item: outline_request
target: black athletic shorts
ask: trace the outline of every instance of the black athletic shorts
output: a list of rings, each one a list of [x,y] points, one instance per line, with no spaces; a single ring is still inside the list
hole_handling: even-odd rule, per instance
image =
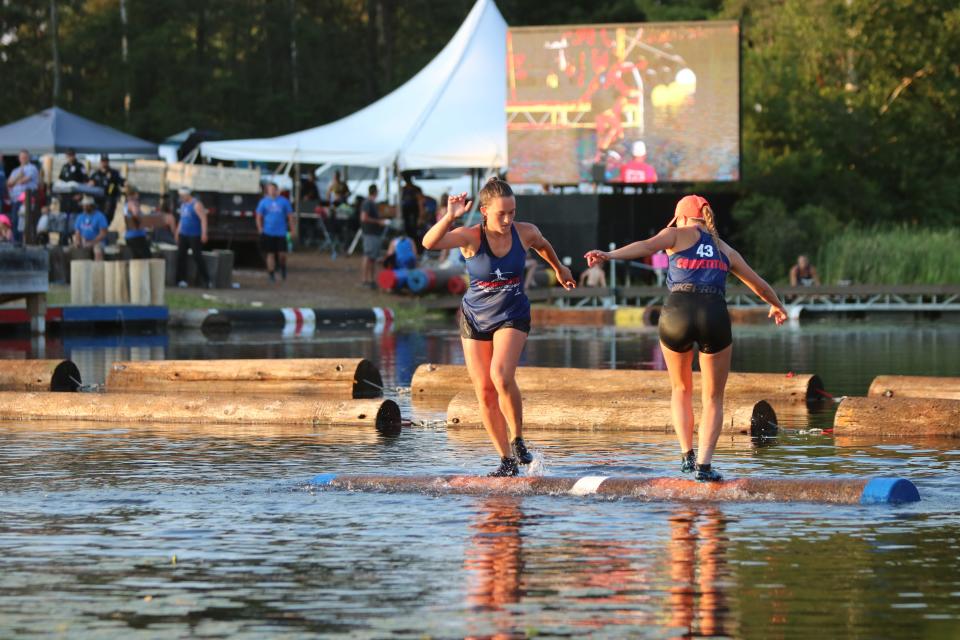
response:
[[[489,331],[482,332],[475,328],[461,310],[460,315],[460,334],[462,338],[481,341],[493,341],[493,335],[497,330],[505,328],[512,328],[523,332],[529,334],[531,327],[530,317],[519,318],[502,322]]]
[[[698,344],[700,352],[708,354],[717,353],[732,344],[731,324],[724,296],[716,294],[685,292],[671,292],[662,309],[659,321],[659,336],[662,343],[672,351],[683,353],[691,350],[694,343]]]
[[[275,253],[283,253],[287,252],[287,242],[285,237],[261,234],[260,239],[260,247],[264,254]]]

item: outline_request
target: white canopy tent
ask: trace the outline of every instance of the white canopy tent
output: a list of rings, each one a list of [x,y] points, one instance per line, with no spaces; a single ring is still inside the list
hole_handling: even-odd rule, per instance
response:
[[[409,169],[456,167],[469,168],[499,168],[507,165],[506,102],[506,23],[493,0],[477,0],[463,24],[451,40],[431,62],[406,83],[376,102],[340,120],[314,128],[273,138],[205,142],[200,145],[200,154],[207,158],[317,164],[331,163],[344,165]]]

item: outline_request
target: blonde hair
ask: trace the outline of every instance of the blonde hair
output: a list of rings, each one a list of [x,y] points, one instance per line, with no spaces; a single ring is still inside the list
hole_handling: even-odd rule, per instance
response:
[[[711,235],[718,249],[720,246],[720,238],[716,226],[714,212],[709,204],[704,204],[701,210],[701,214],[703,217],[706,228]]]
[[[496,176],[492,176],[486,183],[479,192],[478,196],[480,208],[487,206],[492,199],[500,197],[512,197],[514,194],[509,184],[505,181]]]

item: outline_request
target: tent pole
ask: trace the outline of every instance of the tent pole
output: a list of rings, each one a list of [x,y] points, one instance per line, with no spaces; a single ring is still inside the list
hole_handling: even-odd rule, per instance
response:
[[[301,199],[300,162],[295,163],[293,187],[294,185],[294,194],[295,202],[294,206],[295,216],[295,223],[297,227],[295,236],[299,245],[299,234],[301,215],[300,209]]]

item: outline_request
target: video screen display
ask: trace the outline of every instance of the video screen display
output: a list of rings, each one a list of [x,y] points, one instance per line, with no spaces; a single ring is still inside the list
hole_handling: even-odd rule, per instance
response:
[[[571,184],[587,182],[618,184],[668,182],[735,181],[740,178],[739,73],[739,24],[728,21],[718,22],[654,23],[510,28],[507,38],[507,109],[510,182],[522,183]]]

